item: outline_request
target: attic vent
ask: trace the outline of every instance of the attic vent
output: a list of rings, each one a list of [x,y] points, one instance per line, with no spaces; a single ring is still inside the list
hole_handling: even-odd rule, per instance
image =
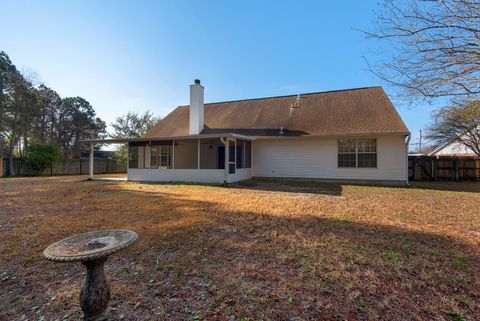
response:
[[[296,98],[294,103],[291,104],[290,108],[293,109],[300,108],[300,100],[304,98],[305,97],[302,97],[299,93]]]

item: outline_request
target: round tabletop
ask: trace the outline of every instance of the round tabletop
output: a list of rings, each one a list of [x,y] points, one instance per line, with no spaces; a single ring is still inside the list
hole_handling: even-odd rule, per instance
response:
[[[103,230],[95,231],[74,235],[52,244],[43,251],[43,255],[47,260],[65,262],[89,261],[105,257],[118,252],[126,248],[136,241],[138,234],[132,231],[121,229],[114,229],[112,230]]]

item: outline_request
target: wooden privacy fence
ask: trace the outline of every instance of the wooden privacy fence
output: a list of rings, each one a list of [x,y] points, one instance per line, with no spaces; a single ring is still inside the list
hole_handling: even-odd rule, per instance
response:
[[[4,168],[4,160],[2,156],[0,156],[0,177],[2,177],[6,176],[6,174]]]
[[[89,168],[89,159],[73,159],[71,160],[58,160],[53,162],[42,174],[42,176],[71,175],[79,175],[88,174]],[[121,173],[126,173],[127,170],[125,162],[115,159],[94,159],[94,174]],[[16,158],[12,160],[16,176],[30,176],[34,175],[33,171],[24,159]],[[3,161],[3,176],[9,176],[8,168],[9,169],[8,159],[4,158]]]
[[[408,159],[409,180],[429,180],[433,181],[440,180],[459,181],[476,180],[480,180],[480,158],[474,157],[439,157],[439,158],[432,156],[409,156]]]

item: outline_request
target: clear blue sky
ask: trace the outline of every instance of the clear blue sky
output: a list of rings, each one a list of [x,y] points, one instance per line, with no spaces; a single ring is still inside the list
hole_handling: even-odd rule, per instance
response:
[[[0,50],[4,50],[20,69],[36,72],[40,80],[57,91],[62,96],[82,96],[92,104],[100,117],[109,123],[129,110],[140,112],[148,109],[161,116],[168,114],[175,106],[188,103],[188,86],[196,78],[201,79],[206,89],[205,98],[208,102],[370,86],[383,84],[368,72],[363,56],[374,59],[379,45],[371,40],[365,40],[360,32],[354,29],[372,29],[373,10],[378,8],[378,0],[310,1],[64,1],[0,1],[2,16],[0,23]],[[428,127],[431,117],[431,106],[419,103],[408,107],[396,102],[397,108],[413,135],[412,142],[416,142],[418,130]],[[391,88],[384,86],[388,94],[393,92]]]

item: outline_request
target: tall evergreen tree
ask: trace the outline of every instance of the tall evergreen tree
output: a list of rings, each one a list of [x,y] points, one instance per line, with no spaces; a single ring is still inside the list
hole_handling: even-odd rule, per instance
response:
[[[62,100],[59,115],[58,126],[57,145],[61,148],[64,158],[78,155],[81,149],[80,140],[90,138],[97,138],[102,137],[106,132],[106,123],[96,116],[95,112],[89,102],[80,97],[68,97],[63,99]]]
[[[58,125],[58,114],[62,101],[57,92],[50,88],[42,84],[35,90],[36,102],[38,110],[37,114],[37,118],[34,125],[34,137],[33,139],[35,143],[46,144],[51,144],[57,141],[57,136],[56,129]]]
[[[30,143],[43,144],[53,144],[59,147],[64,158],[74,157],[78,155],[82,147],[80,143],[81,139],[103,137],[106,132],[106,123],[97,117],[93,108],[89,102],[80,97],[68,97],[63,99],[52,89],[44,85],[35,88],[29,79],[20,73],[4,51],[0,51],[0,149],[5,149],[9,156],[10,175],[14,176],[13,160],[14,156],[26,157]]]

